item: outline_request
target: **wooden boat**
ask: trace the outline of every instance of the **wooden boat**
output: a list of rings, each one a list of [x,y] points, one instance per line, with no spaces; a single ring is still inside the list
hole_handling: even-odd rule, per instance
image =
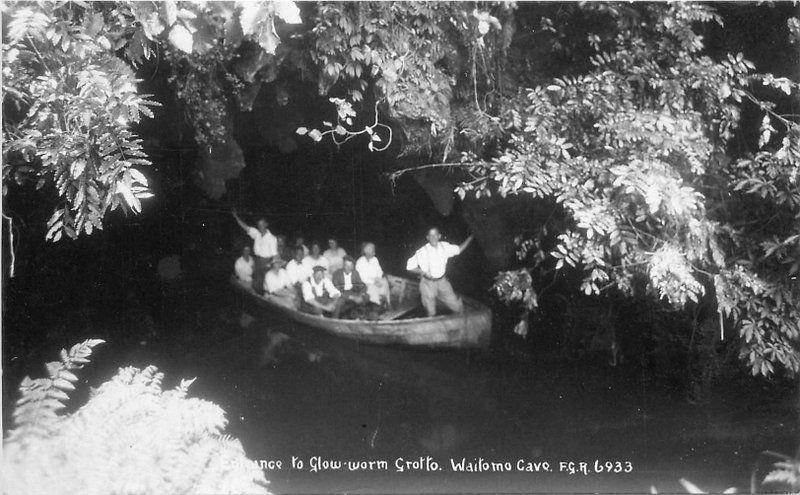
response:
[[[241,283],[235,276],[231,277],[231,284],[246,296],[246,300],[272,312],[280,312],[290,319],[307,326],[322,330],[335,336],[373,344],[441,348],[471,348],[489,346],[492,319],[490,308],[474,299],[462,296],[465,310],[462,314],[444,314],[431,317],[402,318],[421,306],[418,282],[388,274],[393,310],[382,314],[378,320],[336,319],[302,312],[285,299],[269,295],[261,296],[255,293],[249,285]]]

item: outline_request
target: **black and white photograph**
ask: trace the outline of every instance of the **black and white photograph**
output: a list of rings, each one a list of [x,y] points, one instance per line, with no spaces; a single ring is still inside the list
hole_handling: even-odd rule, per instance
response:
[[[0,491],[5,495],[536,494],[800,494],[800,2],[430,1],[0,1],[0,5],[2,32],[2,443]]]

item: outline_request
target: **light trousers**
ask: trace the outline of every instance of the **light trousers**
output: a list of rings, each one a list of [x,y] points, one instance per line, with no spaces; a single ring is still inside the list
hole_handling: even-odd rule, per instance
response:
[[[464,309],[462,300],[454,291],[449,281],[445,278],[437,280],[433,280],[422,278],[420,282],[420,292],[422,303],[429,317],[436,315],[436,303],[437,299],[441,302],[454,313],[462,313]]]

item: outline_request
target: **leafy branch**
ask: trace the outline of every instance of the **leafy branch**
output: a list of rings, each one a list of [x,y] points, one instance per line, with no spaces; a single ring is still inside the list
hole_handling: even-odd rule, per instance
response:
[[[776,102],[759,99],[751,86],[756,80],[789,96],[796,94],[797,82],[767,74],[752,74],[756,66],[737,53],[718,63],[703,53],[702,39],[686,21],[709,22],[718,19],[709,7],[683,4],[647,9],[658,29],[627,30],[626,12],[614,11],[618,31],[589,59],[593,68],[587,74],[542,80],[504,101],[497,111],[499,133],[487,138],[487,119],[478,119],[460,134],[472,136],[478,150],[500,145],[484,162],[472,159],[456,164],[432,164],[429,168],[465,166],[469,176],[456,189],[460,196],[522,195],[559,204],[564,217],[548,257],[526,264],[531,277],[510,273],[495,281],[495,289],[505,302],[522,303],[526,311],[534,310],[525,300],[534,283],[550,269],[582,272],[581,290],[591,296],[615,286],[623,294],[633,294],[642,279],[647,292],[677,310],[705,298],[731,319],[741,338],[741,354],[754,374],[771,375],[779,364],[791,375],[800,372],[797,290],[791,277],[800,272],[800,236],[796,235],[800,204],[797,188],[800,166],[799,127],[788,115],[781,116]],[[730,146],[741,120],[743,101],[755,104],[765,112],[760,125],[758,145],[752,153],[732,154]],[[466,100],[475,99],[474,81]],[[743,224],[755,214],[762,220]],[[395,172],[396,177],[419,166]],[[583,8],[606,8],[595,4]]]
[[[60,353],[60,360],[46,363],[47,378],[32,379],[26,375],[19,387],[20,398],[16,401],[16,405],[13,415],[15,428],[9,433],[9,441],[29,438],[33,436],[47,436],[58,424],[57,412],[66,407],[65,403],[69,398],[68,393],[76,389],[74,384],[79,379],[72,371],[80,369],[87,363],[94,347],[105,342],[100,339],[89,339],[71,347],[69,351],[62,349]]]
[[[92,348],[102,340],[88,340],[62,352],[60,361],[47,364],[49,378],[32,380],[27,377],[20,387],[21,397],[14,413],[16,426],[4,441],[2,465],[4,494],[19,495],[30,493],[79,493],[89,495],[112,493],[164,493],[188,495],[196,493],[244,493],[269,495],[263,471],[247,457],[240,442],[223,432],[227,423],[224,410],[213,402],[185,396],[193,380],[183,380],[171,390],[163,388],[164,374],[154,366],[139,369],[131,366],[119,368],[115,376],[93,389],[88,401],[71,414],[58,414],[77,380],[72,372],[87,363]]]
[[[306,135],[316,142],[320,141],[326,136],[330,136],[332,140],[338,147],[357,136],[367,134],[370,140],[367,146],[370,151],[382,152],[388,149],[392,142],[392,127],[379,122],[378,101],[374,107],[374,122],[357,131],[353,130],[353,118],[357,115],[351,103],[339,98],[330,98],[329,101],[337,107],[337,119],[335,124],[325,120],[322,125],[328,129],[324,131],[315,128],[309,129],[305,127],[299,127],[295,132],[300,135]],[[378,128],[386,130],[388,136],[382,139],[377,132]]]

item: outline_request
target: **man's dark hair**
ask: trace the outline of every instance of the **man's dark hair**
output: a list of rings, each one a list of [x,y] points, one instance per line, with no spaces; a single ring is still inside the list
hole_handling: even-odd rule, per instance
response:
[[[343,262],[350,262],[355,263],[355,261],[353,257],[349,255],[345,255],[343,258]]]

